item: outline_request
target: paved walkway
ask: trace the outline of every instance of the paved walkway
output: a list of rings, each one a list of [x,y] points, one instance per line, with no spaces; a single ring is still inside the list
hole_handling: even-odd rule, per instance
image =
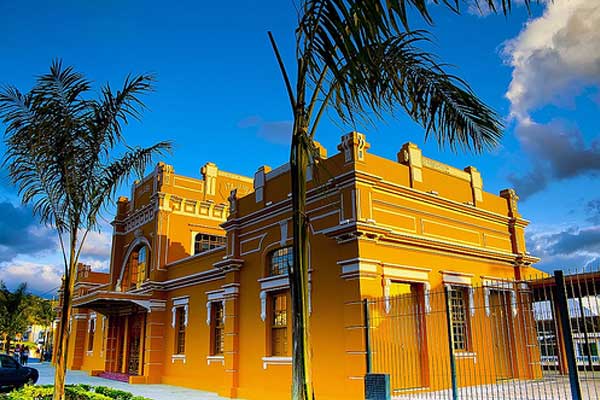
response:
[[[155,400],[224,400],[227,399],[212,393],[169,385],[159,384],[154,385],[140,384],[131,385],[127,383],[90,376],[87,372],[81,371],[68,371],[67,376],[67,384],[77,384],[81,383],[96,386],[105,386],[130,392],[136,395],[143,396]],[[53,384],[54,374],[54,367],[49,363],[42,363],[30,362],[27,366],[38,369],[40,377],[37,384]]]

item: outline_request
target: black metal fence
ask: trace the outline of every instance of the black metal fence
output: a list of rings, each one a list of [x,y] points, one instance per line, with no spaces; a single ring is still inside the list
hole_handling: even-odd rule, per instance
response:
[[[600,272],[564,275],[560,270],[554,274],[521,281],[511,281],[483,278],[480,286],[473,286],[459,275],[439,289],[429,291],[427,284],[386,281],[386,296],[365,301],[367,328],[367,364],[370,373],[388,374],[392,398],[429,399],[600,399]]]

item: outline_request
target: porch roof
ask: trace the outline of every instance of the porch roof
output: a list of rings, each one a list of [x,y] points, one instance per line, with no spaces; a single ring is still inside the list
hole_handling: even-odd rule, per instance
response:
[[[87,295],[79,297],[73,300],[73,308],[85,308],[90,309],[105,315],[126,315],[141,312],[145,312],[150,310],[150,294],[140,294],[111,291],[96,291]]]

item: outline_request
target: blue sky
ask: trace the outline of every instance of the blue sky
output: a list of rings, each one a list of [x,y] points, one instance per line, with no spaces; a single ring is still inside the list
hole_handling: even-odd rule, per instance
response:
[[[130,1],[84,2],[60,1],[0,2],[0,85],[11,84],[25,91],[33,85],[35,76],[47,71],[53,58],[58,58],[82,71],[99,85],[108,82],[117,87],[128,73],[154,72],[157,77],[156,91],[145,98],[148,108],[141,123],[133,123],[125,129],[128,143],[144,145],[167,139],[175,142],[174,154],[165,159],[179,173],[197,177],[204,162],[213,161],[222,169],[251,176],[260,165],[278,166],[288,159],[290,112],[282,82],[265,32],[273,30],[286,62],[293,63],[296,12],[291,0],[239,1],[234,3]],[[422,147],[425,155],[458,167],[474,165],[482,172],[485,190],[496,193],[506,187],[515,187],[521,196],[520,211],[532,222],[528,232],[529,251],[543,258],[541,268],[579,268],[600,263],[600,148],[598,116],[600,97],[600,35],[594,27],[600,25],[600,4],[583,0],[558,0],[533,6],[531,16],[519,5],[508,18],[500,15],[482,15],[467,7],[459,17],[440,7],[434,7],[433,44],[430,48],[445,62],[454,66],[449,70],[468,81],[479,96],[507,120],[503,142],[495,151],[480,155],[454,153],[437,147],[435,141],[425,142],[422,129],[407,118],[389,119],[375,127],[361,128],[372,145],[371,152],[394,159],[403,142],[412,141]],[[53,233],[40,226],[27,208],[21,207],[5,176],[0,181],[0,278],[12,285],[25,279],[37,293],[50,293],[59,281],[61,268]],[[84,258],[96,268],[106,268],[110,247],[109,228],[93,236]],[[316,137],[333,154],[341,135],[353,128],[325,122]],[[416,18],[414,27],[424,26]]]

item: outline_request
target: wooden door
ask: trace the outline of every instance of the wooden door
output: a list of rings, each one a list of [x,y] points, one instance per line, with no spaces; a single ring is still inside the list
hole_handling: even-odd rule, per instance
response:
[[[142,350],[144,319],[144,314],[139,314],[130,317],[130,323],[128,343],[127,366],[127,373],[131,375],[141,375],[142,373],[141,369],[143,349]]]
[[[373,332],[374,338],[374,372],[381,372],[390,373],[392,391],[397,392],[423,387],[422,371],[422,359],[421,330],[422,310],[420,310],[422,291],[418,290],[418,284],[391,282],[389,289],[389,297],[382,309],[378,310],[379,318],[377,329]]]
[[[122,317],[110,316],[108,319],[108,328],[106,340],[105,370],[109,372],[120,372],[120,365],[119,360],[121,357],[120,347],[122,344],[121,334],[122,330]]]
[[[510,300],[510,293],[505,291],[490,290],[490,315],[494,361],[494,365],[497,379],[509,379],[513,377],[512,369],[511,354],[513,343],[510,326],[512,320]]]

